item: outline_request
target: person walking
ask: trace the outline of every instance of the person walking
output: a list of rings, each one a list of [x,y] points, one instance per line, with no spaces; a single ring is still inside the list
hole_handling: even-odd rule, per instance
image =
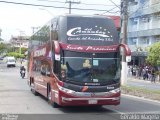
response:
[[[151,82],[154,82],[155,84],[155,69],[153,67],[151,70]]]

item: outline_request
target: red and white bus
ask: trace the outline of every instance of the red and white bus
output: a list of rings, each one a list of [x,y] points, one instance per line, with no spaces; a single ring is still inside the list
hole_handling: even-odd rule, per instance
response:
[[[35,94],[40,94],[46,97],[54,107],[63,106],[93,106],[112,105],[116,105],[120,104],[120,87],[121,67],[121,63],[120,46],[122,46],[125,50],[126,55],[130,55],[130,51],[128,47],[124,44],[120,44],[118,34],[115,26],[113,20],[102,16],[63,15],[54,18],[45,25],[34,34],[31,37],[29,45],[29,62],[28,66],[29,70],[29,78],[28,83],[31,87],[31,91]]]

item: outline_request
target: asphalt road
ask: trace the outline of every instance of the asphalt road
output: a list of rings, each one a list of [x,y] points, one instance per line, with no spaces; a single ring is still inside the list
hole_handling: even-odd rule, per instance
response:
[[[88,119],[95,120],[108,120],[106,119],[112,120],[116,120],[121,119],[125,116],[121,116],[125,113],[126,114],[132,113],[131,114],[139,113],[143,114],[154,113],[158,113],[160,119],[160,102],[159,102],[148,100],[141,98],[133,97],[126,95],[122,95],[121,100],[121,104],[117,106],[103,106],[102,108],[88,107],[68,107],[54,108],[41,96],[35,96],[31,93],[30,89],[27,84],[27,78],[23,79],[20,77],[19,72],[19,67],[11,68],[7,68],[4,64],[0,64],[0,114],[0,119],[7,116],[6,113],[12,114],[16,116],[9,116],[12,117],[16,117],[17,114],[19,119],[20,120],[33,120],[31,119],[38,120],[46,120],[50,119],[55,120],[90,120]]]

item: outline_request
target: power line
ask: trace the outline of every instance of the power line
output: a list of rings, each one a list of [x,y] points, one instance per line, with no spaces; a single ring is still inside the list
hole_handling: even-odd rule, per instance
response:
[[[42,7],[46,7],[55,8],[66,9],[70,9],[67,7],[60,7],[47,5],[35,4],[24,3],[16,2],[4,1],[0,1],[2,3],[12,4],[23,5],[29,6]],[[82,10],[95,11],[105,11],[107,10],[97,9],[89,9],[75,8],[71,8],[77,10]]]
[[[85,5],[96,6],[94,5],[98,6],[96,5],[103,6],[117,6],[109,10],[105,10],[107,11],[101,14],[102,15],[106,13],[113,13],[111,14],[116,13],[120,12],[121,11],[111,12],[111,11],[118,7],[119,8],[121,7],[119,6],[118,5],[114,3],[114,5],[110,5],[98,4],[89,4],[80,2],[76,2],[76,3]],[[67,3],[65,2],[58,1],[46,0],[37,0],[40,1],[50,2],[57,3]],[[68,12],[71,13],[71,11]],[[113,2],[113,1],[112,0],[112,2]],[[70,4],[71,4],[71,3],[70,2]]]
[[[119,7],[116,3],[111,0],[108,1],[112,2],[117,8],[121,9],[120,6]]]
[[[114,9],[118,7],[115,7],[111,9],[106,11],[107,12],[102,13],[102,15],[106,13],[112,13],[110,11],[114,10]]]
[[[99,4],[92,4],[84,3],[80,2],[80,4],[82,4],[92,6],[96,5],[97,7],[97,5],[100,6],[114,6],[116,5],[111,5]],[[65,2],[58,1],[46,0],[37,0],[40,1],[51,2],[55,3],[53,2],[58,3],[67,3]]]
[[[76,2],[69,0],[70,1],[66,0],[66,3],[69,3],[69,14],[71,14],[71,8],[72,10],[71,5],[74,4],[80,4],[80,0],[79,2]]]
[[[63,8],[67,9],[67,7],[59,7],[46,5],[33,4],[25,3],[16,2],[4,1],[0,1],[2,3],[14,4],[23,5],[30,6],[43,7],[48,7],[59,8]]]
[[[65,2],[57,1],[45,0],[37,0],[40,1],[50,2],[61,3],[65,4]]]

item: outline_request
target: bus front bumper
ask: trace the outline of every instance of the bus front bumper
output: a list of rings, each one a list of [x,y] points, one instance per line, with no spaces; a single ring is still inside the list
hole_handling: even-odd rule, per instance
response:
[[[119,105],[120,103],[120,89],[118,89],[108,92],[93,93],[77,92],[69,92],[61,90],[59,90],[59,97],[58,95],[59,100],[59,104],[63,106],[85,106],[90,105],[88,106],[101,105]]]

